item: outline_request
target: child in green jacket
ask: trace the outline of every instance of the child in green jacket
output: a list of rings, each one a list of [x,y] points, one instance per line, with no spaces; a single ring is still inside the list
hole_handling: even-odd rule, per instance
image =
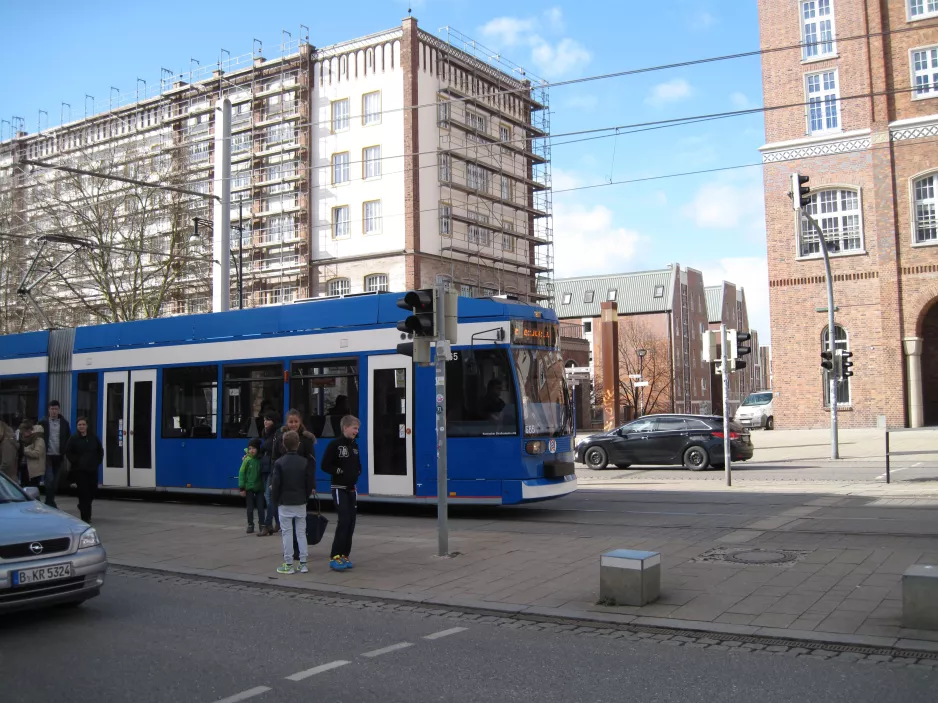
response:
[[[266,504],[264,494],[264,486],[260,462],[257,456],[261,446],[261,440],[256,438],[251,440],[246,448],[239,474],[239,487],[241,496],[246,498],[246,505],[248,525],[246,532],[250,534],[254,532],[254,511],[256,506],[259,524],[264,526]]]

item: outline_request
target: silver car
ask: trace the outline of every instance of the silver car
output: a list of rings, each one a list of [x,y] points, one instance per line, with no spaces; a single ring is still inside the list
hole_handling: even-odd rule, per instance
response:
[[[5,475],[0,472],[0,613],[58,604],[78,604],[99,594],[104,581],[108,564],[106,554],[95,529],[75,517],[44,505],[38,501],[38,489],[29,487],[22,489]]]

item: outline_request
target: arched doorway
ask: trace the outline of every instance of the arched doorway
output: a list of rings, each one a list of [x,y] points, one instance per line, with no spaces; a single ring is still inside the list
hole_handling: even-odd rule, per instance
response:
[[[938,425],[938,299],[931,304],[922,321],[921,333],[922,343],[921,366],[922,382],[923,418],[925,426],[933,426]]]

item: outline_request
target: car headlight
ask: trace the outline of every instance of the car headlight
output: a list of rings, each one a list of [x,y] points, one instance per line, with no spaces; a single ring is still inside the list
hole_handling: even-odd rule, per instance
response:
[[[95,528],[88,528],[81,536],[78,549],[88,548],[101,545],[101,543]]]

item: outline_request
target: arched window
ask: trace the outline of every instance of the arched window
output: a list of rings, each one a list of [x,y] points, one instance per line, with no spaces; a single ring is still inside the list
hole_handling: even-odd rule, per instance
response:
[[[389,290],[388,278],[388,274],[373,274],[365,277],[365,292],[385,292]]]
[[[859,190],[842,188],[832,188],[813,192],[810,203],[806,208],[807,212],[817,221],[823,231],[829,250],[834,253],[864,250]],[[799,256],[804,257],[820,255],[820,244],[817,228],[805,217],[801,217],[801,224],[799,250]]]
[[[838,406],[850,405],[850,378],[839,379],[837,386],[837,400]],[[834,351],[849,351],[849,339],[846,331],[841,325],[835,325]],[[829,407],[829,400],[830,396],[829,389],[830,372],[825,370],[823,373],[823,387],[822,394],[824,407]],[[828,328],[825,328],[822,334],[822,350],[827,351],[831,351],[829,333]]]
[[[350,294],[350,280],[347,278],[337,278],[330,280],[327,284],[328,296],[342,296]]]
[[[935,188],[938,174],[931,174],[913,181],[914,201],[914,243],[928,243],[938,241],[938,221],[936,221],[936,207]]]

